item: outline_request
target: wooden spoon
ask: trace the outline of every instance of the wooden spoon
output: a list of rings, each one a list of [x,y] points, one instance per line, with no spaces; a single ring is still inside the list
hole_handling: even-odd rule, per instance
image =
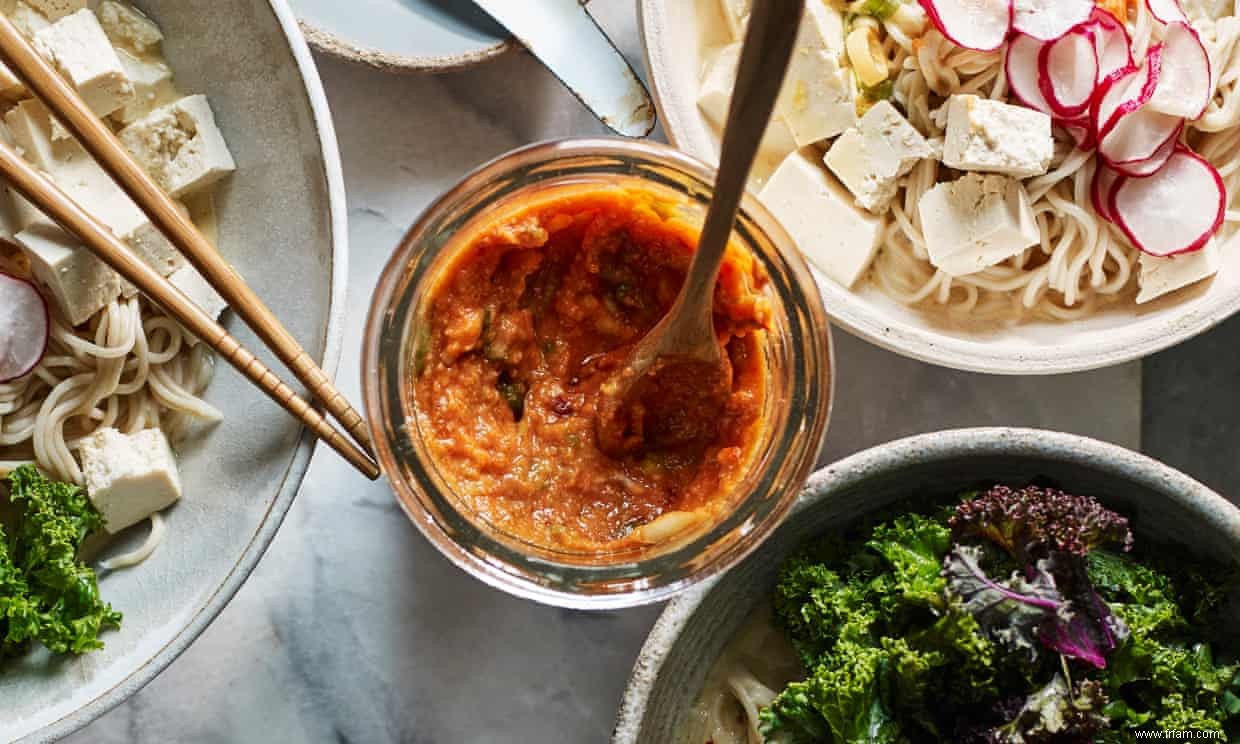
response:
[[[660,446],[678,446],[713,438],[717,419],[731,389],[731,366],[714,329],[713,294],[743,192],[783,83],[806,0],[766,0],[753,4],[724,132],[719,170],[705,223],[683,287],[669,312],[635,345],[624,365],[601,385],[595,429],[602,451],[614,456],[629,454],[646,445],[652,433]]]

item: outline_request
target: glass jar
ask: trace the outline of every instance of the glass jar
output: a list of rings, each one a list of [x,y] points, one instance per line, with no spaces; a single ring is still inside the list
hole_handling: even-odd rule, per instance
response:
[[[695,532],[660,543],[610,552],[571,551],[534,544],[490,524],[456,496],[421,439],[414,397],[414,352],[420,332],[425,337],[424,309],[452,250],[462,244],[453,237],[475,229],[517,203],[551,188],[588,186],[640,188],[677,203],[678,216],[700,229],[711,196],[714,170],[665,145],[616,139],[581,139],[538,144],[509,153],[479,168],[435,202],[416,221],[384,269],[374,295],[366,329],[362,377],[366,407],[380,463],[403,510],[437,549],[470,574],[506,592],[552,605],[591,609],[614,608],[655,602],[734,565],[763,541],[791,506],[817,458],[829,416],[833,381],[831,335],[816,284],[791,239],[756,198],[745,196],[733,239],[759,259],[771,279],[764,290],[771,302],[771,327],[763,344],[769,377],[763,420],[747,471],[735,484],[718,519]]]

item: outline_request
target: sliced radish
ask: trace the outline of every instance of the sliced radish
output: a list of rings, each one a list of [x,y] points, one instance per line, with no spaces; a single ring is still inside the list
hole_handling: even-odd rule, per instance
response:
[[[1006,39],[1012,23],[1012,0],[918,0],[940,33],[959,46],[980,51],[991,51],[999,48]]]
[[[1138,249],[1155,256],[1167,256],[1194,251],[1204,246],[1220,227],[1224,218],[1226,194],[1221,176],[1210,164],[1187,148],[1182,146],[1177,148],[1163,168],[1148,178],[1121,178],[1111,194],[1110,208],[1116,219],[1116,223]]]
[[[1168,139],[1148,158],[1139,161],[1111,163],[1110,167],[1126,176],[1136,178],[1142,178],[1150,176],[1157,172],[1164,166],[1175,151],[1179,143],[1177,130],[1176,135]]]
[[[1039,89],[1056,115],[1062,118],[1075,118],[1086,112],[1092,102],[1098,77],[1098,60],[1093,37],[1086,29],[1080,28],[1066,34],[1057,40],[1043,45],[1038,56]]]
[[[1041,90],[1038,58],[1044,44],[1040,41],[1024,34],[1016,34],[1008,45],[1005,60],[1005,70],[1009,86],[1013,94],[1022,102],[1029,107],[1047,114],[1054,114]]]
[[[1056,120],[1056,124],[1062,127],[1073,139],[1080,150],[1089,150],[1097,146],[1094,137],[1093,124],[1089,117],[1086,116],[1071,120]]]
[[[31,282],[0,272],[0,383],[8,382],[30,373],[42,359],[46,352],[49,335],[50,318],[46,302]]]
[[[1197,33],[1186,23],[1175,22],[1167,25],[1163,43],[1161,70],[1157,87],[1149,102],[1150,107],[1163,113],[1195,119],[1203,114],[1209,102],[1212,90],[1211,79],[1211,68],[1208,54]]]
[[[1178,137],[1184,125],[1183,118],[1160,113],[1145,106],[1119,116],[1117,123],[1099,139],[1098,148],[1099,154],[1112,166],[1122,171],[1128,166],[1137,167],[1142,163],[1156,157],[1160,149]]]
[[[1139,109],[1151,98],[1156,88],[1161,71],[1162,45],[1157,45],[1151,48],[1144,63],[1138,68],[1122,68],[1101,83],[1095,95],[1092,113],[1098,138],[1100,142],[1122,117]]]
[[[1162,23],[1167,24],[1179,22],[1182,23],[1187,23],[1188,19],[1181,6],[1178,0],[1146,0],[1147,6],[1153,16]]]
[[[1114,16],[1100,8],[1095,8],[1090,20],[1094,37],[1098,63],[1098,79],[1099,85],[1118,71],[1135,65],[1131,50],[1131,39],[1125,26],[1119,22]]]
[[[1087,20],[1095,6],[1094,0],[1014,0],[1013,18],[1012,25],[1015,30],[1043,41],[1057,40],[1071,29]]]
[[[1113,187],[1117,180],[1121,178],[1121,174],[1103,163],[1099,162],[1091,184],[1091,200],[1095,210],[1101,217],[1109,222],[1115,221],[1110,209],[1110,198]]]

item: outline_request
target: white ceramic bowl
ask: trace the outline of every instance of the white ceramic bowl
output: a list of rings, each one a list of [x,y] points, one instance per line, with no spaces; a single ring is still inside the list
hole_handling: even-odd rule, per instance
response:
[[[160,23],[166,35],[165,50],[183,90],[207,93],[239,168],[218,190],[219,248],[329,373],[337,364],[347,256],[343,183],[328,108],[310,53],[284,0],[215,0],[207,6],[175,0],[140,0],[136,3]],[[86,724],[143,686],[175,659],[206,627],[241,586],[270,541],[293,500],[312,453],[314,443],[290,417],[226,365],[219,365],[206,398],[228,416],[222,425],[178,449],[186,497],[167,514],[168,538],[145,564],[101,578],[102,596],[125,615],[122,630],[104,633],[105,650],[81,657],[50,660],[38,652],[0,663],[0,741],[57,739]],[[229,320],[230,329],[253,351],[262,346],[239,322]],[[127,536],[132,543],[142,539],[142,527]]]
[[[1140,307],[1125,302],[1081,321],[1027,323],[983,329],[965,329],[943,317],[905,306],[870,285],[852,291],[816,272],[828,313],[843,328],[882,347],[924,361],[958,369],[999,374],[1051,374],[1097,368],[1137,359],[1175,344],[1207,330],[1240,309],[1240,250],[1225,251],[1223,268],[1213,281]],[[705,50],[728,41],[717,0],[639,0],[640,20],[654,95],[667,136],[676,146],[708,162],[718,162],[718,133],[703,117],[696,104]]]
[[[666,608],[642,649],[623,699],[611,744],[681,743],[682,716],[697,697],[715,660],[758,603],[767,601],[780,563],[806,541],[903,498],[948,496],[993,481],[1020,483],[1039,477],[1050,478],[1066,490],[1093,496],[1130,518],[1139,541],[1178,542],[1192,551],[1232,565],[1240,563],[1240,509],[1190,477],[1154,460],[1120,447],[1075,435],[1027,429],[988,428],[956,430],[922,435],[871,448],[815,473],[782,527],[756,552],[726,575],[683,594]]]

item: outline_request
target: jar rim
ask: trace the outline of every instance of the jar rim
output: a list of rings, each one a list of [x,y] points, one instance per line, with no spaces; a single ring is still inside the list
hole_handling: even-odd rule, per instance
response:
[[[483,164],[430,204],[414,222],[383,269],[372,300],[364,336],[362,382],[364,400],[377,455],[401,508],[440,553],[475,577],[507,593],[546,604],[581,609],[618,608],[658,602],[731,567],[759,545],[787,513],[820,452],[834,395],[834,358],[831,331],[816,283],[793,241],[754,196],[745,194],[737,225],[742,244],[785,278],[777,309],[788,319],[796,384],[778,441],[789,450],[763,466],[768,495],[761,510],[750,508],[755,493],[735,502],[707,529],[681,546],[651,557],[613,564],[558,561],[555,553],[527,543],[524,551],[491,535],[439,488],[417,448],[415,424],[405,413],[400,400],[410,342],[409,321],[417,311],[416,295],[432,264],[453,241],[441,237],[446,227],[460,228],[486,212],[461,216],[462,205],[510,198],[540,182],[523,180],[535,168],[545,180],[580,172],[656,181],[666,176],[675,188],[704,203],[708,201],[715,174],[710,166],[664,144],[608,138],[556,140],[522,147]]]

